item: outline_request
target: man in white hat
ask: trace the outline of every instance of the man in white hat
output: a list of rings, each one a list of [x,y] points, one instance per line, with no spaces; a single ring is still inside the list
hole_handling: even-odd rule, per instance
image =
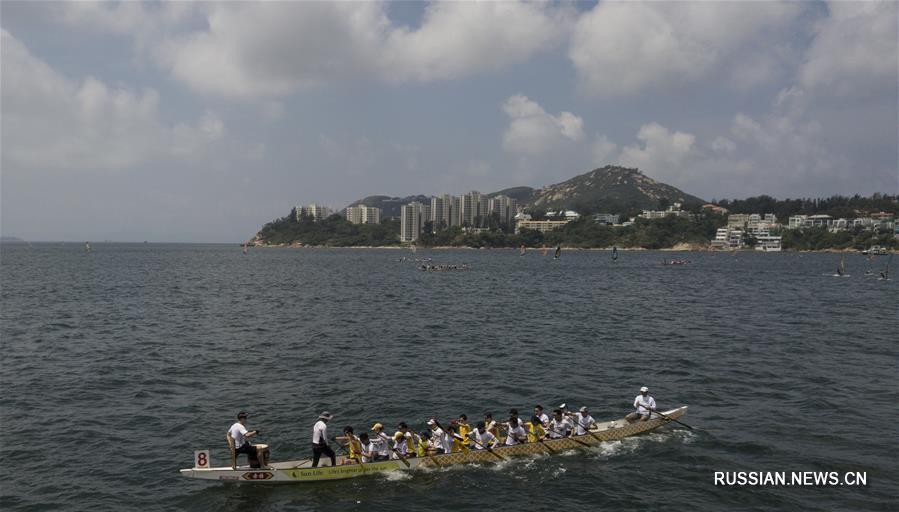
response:
[[[588,429],[595,425],[595,419],[590,415],[587,406],[582,406],[577,413],[572,413],[570,412],[566,414],[572,418],[575,428],[576,435],[586,435]]]
[[[640,388],[640,394],[635,397],[633,406],[636,411],[629,414],[624,418],[629,422],[650,420],[651,413],[656,407],[656,403],[653,397],[649,395],[649,390],[646,386]]]
[[[327,440],[327,422],[331,420],[333,416],[330,412],[325,411],[320,414],[318,419],[313,428],[313,436],[312,440],[313,448],[313,460],[312,467],[317,467],[322,454],[326,455],[330,458],[332,467],[336,465],[336,454],[329,446]]]

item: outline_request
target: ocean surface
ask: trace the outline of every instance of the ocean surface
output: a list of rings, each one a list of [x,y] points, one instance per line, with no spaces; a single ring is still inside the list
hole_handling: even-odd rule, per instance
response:
[[[0,508],[7,510],[215,510],[219,512],[257,510],[691,510],[896,510],[899,502],[899,282],[863,275],[868,265],[879,271],[887,258],[870,263],[861,255],[846,255],[847,277],[832,277],[840,256],[832,254],[622,252],[615,263],[606,251],[564,251],[559,261],[530,250],[524,257],[512,250],[397,250],[253,249],[245,256],[237,245],[95,244],[88,254],[81,243],[0,245],[0,411],[3,445],[0,473]],[[312,425],[321,409],[333,411],[332,434],[349,424],[364,432],[377,420],[391,427],[404,420],[420,431],[431,414],[446,421],[464,412],[476,422],[487,409],[503,417],[511,406],[529,412],[534,404],[588,406],[599,421],[624,416],[641,386],[649,386],[660,407],[691,406],[682,420],[696,430],[670,425],[654,433],[552,457],[540,456],[501,464],[378,475],[335,483],[277,486],[242,486],[184,479],[177,470],[192,466],[193,450],[210,448],[214,465],[229,461],[223,436],[239,410],[250,410],[249,428],[261,428],[275,460],[309,456]],[[715,486],[715,471],[865,471],[866,487]],[[467,272],[423,272],[404,258],[433,258],[433,264],[470,264]],[[662,266],[664,257],[691,260],[686,266]]]

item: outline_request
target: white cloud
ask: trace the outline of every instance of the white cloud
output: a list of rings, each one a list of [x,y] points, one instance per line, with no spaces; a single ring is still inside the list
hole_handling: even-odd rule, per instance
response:
[[[591,152],[594,165],[601,166],[615,163],[615,160],[618,149],[617,145],[604,135],[597,135],[591,146]]]
[[[681,166],[692,154],[696,140],[695,136],[688,133],[677,131],[672,132],[660,124],[654,122],[641,126],[637,134],[637,138],[642,144],[636,144],[627,146],[622,149],[619,159],[622,165],[639,168],[654,176],[665,179],[675,176],[681,170]]]
[[[542,3],[500,2],[437,2],[429,4],[420,27],[416,30],[400,27],[391,30],[385,44],[381,72],[388,81],[453,79],[479,71],[501,69],[513,63],[524,61],[537,52],[561,40],[570,21],[567,11],[554,9]]]
[[[716,136],[711,143],[711,147],[714,152],[727,154],[732,153],[736,150],[736,144],[731,140],[726,137],[720,136]]]
[[[207,9],[208,29],[162,37],[154,52],[155,61],[179,80],[198,92],[241,97],[272,97],[288,95],[301,88],[360,78],[372,78],[390,83],[457,79],[478,72],[502,69],[526,60],[539,51],[561,41],[571,18],[568,7],[557,8],[546,4],[511,2],[442,2],[429,4],[418,29],[395,25],[387,16],[385,4],[377,2],[284,2],[238,3],[199,5]]]
[[[647,3],[625,2],[599,2],[595,8],[580,17],[572,34],[569,56],[587,93],[602,96],[633,94],[648,88],[662,88],[693,83],[710,78],[717,81],[738,83],[742,88],[751,84],[739,75],[747,60],[754,71],[751,85],[766,83],[778,75],[784,53],[772,41],[790,39],[786,29],[803,7],[795,3],[749,2]],[[757,40],[765,40],[766,46],[758,48]]]
[[[503,146],[505,150],[513,153],[537,155],[563,146],[568,143],[582,140],[584,136],[583,129],[583,119],[569,112],[562,112],[557,116],[547,113],[540,105],[523,95],[515,95],[508,98],[502,108],[510,120],[503,137]]]
[[[121,87],[111,87],[101,81],[89,76],[78,82],[67,79],[33,54],[14,35],[2,30],[2,51],[3,155],[5,171],[19,169],[93,169],[116,170],[129,168],[153,158],[169,156],[194,156],[202,152],[206,146],[222,137],[224,125],[214,114],[208,111],[196,124],[165,125],[159,118],[159,94],[152,88],[137,92]]]
[[[815,28],[815,37],[807,52],[806,60],[799,71],[800,82],[803,86],[841,95],[866,93],[876,89],[895,91],[899,70],[899,38],[897,34],[897,2],[831,2],[828,6],[829,16],[819,21]]]

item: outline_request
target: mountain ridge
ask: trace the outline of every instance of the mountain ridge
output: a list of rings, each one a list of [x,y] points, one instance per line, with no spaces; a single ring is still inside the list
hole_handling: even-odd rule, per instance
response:
[[[611,165],[607,165],[576,176],[564,181],[539,188],[524,186],[511,187],[483,195],[490,197],[504,195],[516,199],[521,207],[546,210],[551,209],[574,210],[584,214],[603,212],[616,213],[638,210],[659,208],[661,204],[678,202],[688,205],[706,202],[700,198],[687,193],[673,186],[663,183],[643,174],[639,169]],[[380,195],[369,196],[352,202],[348,206],[364,205],[381,208],[383,217],[398,217],[402,206],[414,201],[427,202],[430,196],[418,194],[403,197]]]

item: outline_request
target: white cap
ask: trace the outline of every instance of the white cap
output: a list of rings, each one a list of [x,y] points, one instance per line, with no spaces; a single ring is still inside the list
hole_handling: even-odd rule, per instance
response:
[[[640,388],[640,392],[647,392],[649,391],[648,387],[644,386]]]
[[[429,426],[433,426],[437,424],[436,423],[434,419],[429,419],[427,422],[427,423]]]
[[[566,403],[562,403],[559,407],[559,408],[564,410],[565,408],[566,410]]]
[[[587,412],[588,410],[586,406],[582,406],[579,410],[581,412]]]

